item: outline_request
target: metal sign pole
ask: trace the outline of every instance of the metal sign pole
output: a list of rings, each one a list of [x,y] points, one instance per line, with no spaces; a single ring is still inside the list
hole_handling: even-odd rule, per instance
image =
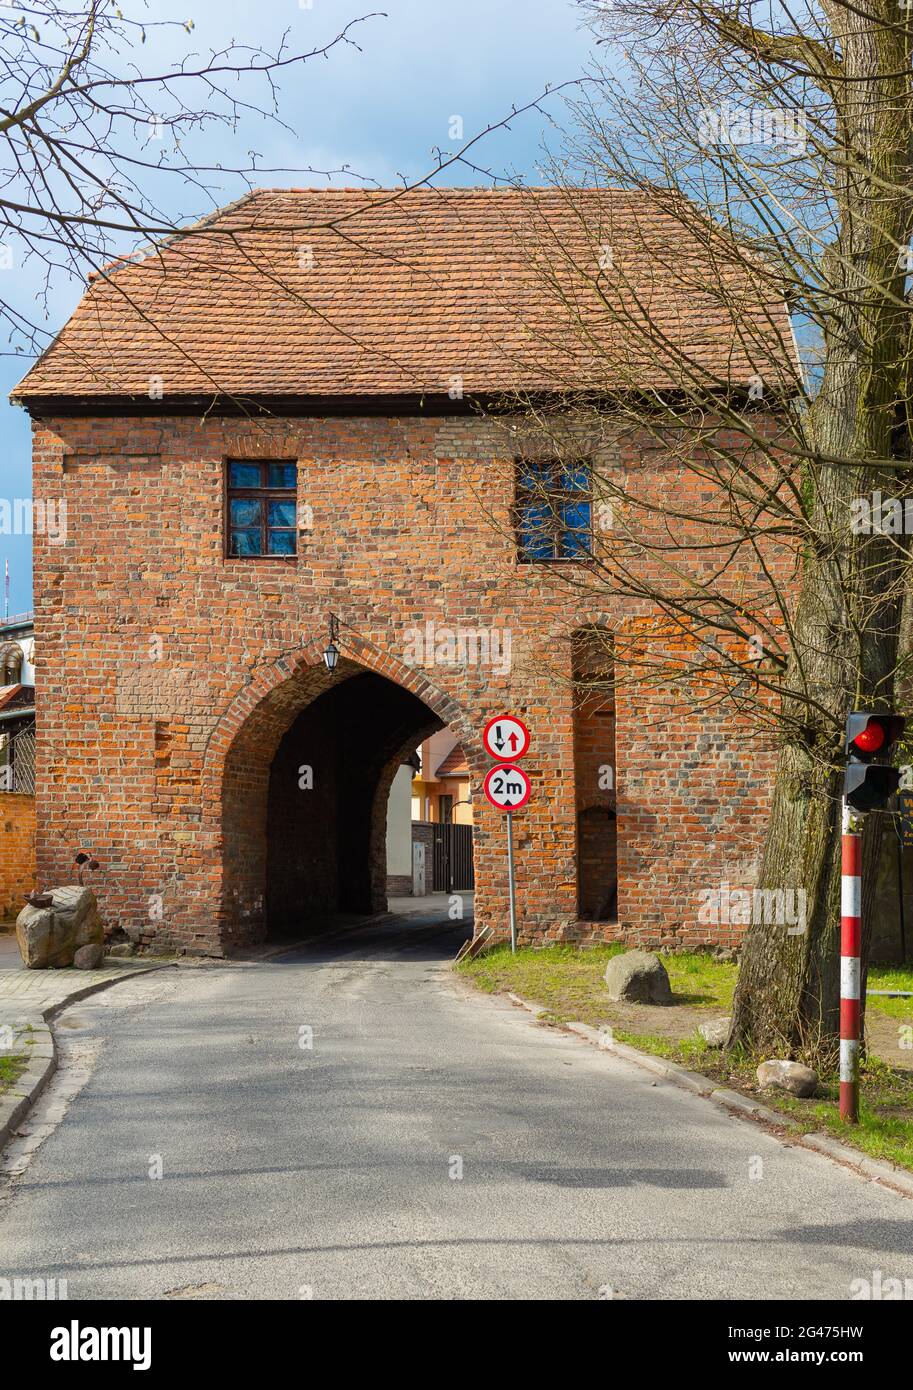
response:
[[[506,815],[507,827],[507,839],[508,861],[510,922],[511,950],[515,955],[517,944],[515,887],[512,826],[512,813],[508,810]]]

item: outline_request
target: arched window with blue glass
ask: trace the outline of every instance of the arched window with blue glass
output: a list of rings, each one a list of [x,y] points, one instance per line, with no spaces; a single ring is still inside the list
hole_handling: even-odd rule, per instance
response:
[[[592,496],[590,468],[584,460],[542,460],[516,459],[516,498],[515,507],[518,553],[521,562],[539,562],[586,559],[592,554]]]
[[[297,467],[295,461],[278,461],[230,460],[227,466],[227,555],[237,558],[293,558],[297,552]]]

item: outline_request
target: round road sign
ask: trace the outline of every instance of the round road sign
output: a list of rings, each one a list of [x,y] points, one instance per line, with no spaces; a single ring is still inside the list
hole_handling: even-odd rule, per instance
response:
[[[492,718],[486,725],[483,734],[483,740],[487,753],[494,759],[516,759],[525,756],[530,744],[530,734],[524,723],[514,715],[506,714]]]
[[[487,799],[496,808],[505,811],[513,811],[525,805],[531,796],[530,782],[525,770],[512,764],[499,764],[490,769],[484,781],[484,792]]]

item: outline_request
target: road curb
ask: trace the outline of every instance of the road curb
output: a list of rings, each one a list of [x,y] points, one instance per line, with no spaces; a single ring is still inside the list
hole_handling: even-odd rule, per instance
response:
[[[577,1022],[559,1025],[585,1041],[667,1080],[680,1088],[714,1102],[736,1117],[785,1131],[790,1122],[789,1118],[738,1092],[718,1086],[707,1078],[675,1062],[656,1057],[614,1040],[610,1032]],[[901,1195],[913,1198],[913,1173],[884,1161],[873,1159],[827,1134],[789,1134],[789,1141],[817,1152],[866,1179],[887,1187]],[[547,1007],[530,1002],[511,992],[506,995],[515,1004],[537,1017],[548,1012]]]
[[[44,1089],[57,1067],[56,1045],[49,1025],[41,1012],[25,1010],[19,1014],[14,1025],[15,1039],[12,1051],[18,1051],[17,1045],[24,1034],[29,1033],[29,1041],[21,1044],[22,1050],[30,1056],[27,1066],[11,1087],[0,1095],[0,1151],[4,1147]]]
[[[14,1052],[17,1042],[26,1032],[30,1039],[22,1045],[29,1057],[28,1064],[11,1088],[0,1095],[0,1151],[6,1145],[41,1094],[57,1068],[57,1047],[50,1024],[61,1012],[72,1004],[127,980],[176,966],[170,962],[144,967],[127,969],[123,974],[76,989],[59,1001],[42,1009],[16,1009]]]

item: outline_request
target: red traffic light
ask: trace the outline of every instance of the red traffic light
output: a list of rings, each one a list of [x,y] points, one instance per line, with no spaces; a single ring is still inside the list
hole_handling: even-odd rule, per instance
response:
[[[892,714],[878,714],[855,711],[848,716],[846,731],[846,751],[849,757],[866,762],[881,758],[886,755],[904,730],[906,721],[903,717]]]
[[[866,728],[852,740],[852,747],[866,753],[873,753],[883,746],[885,739],[885,731],[878,721],[870,720]]]

